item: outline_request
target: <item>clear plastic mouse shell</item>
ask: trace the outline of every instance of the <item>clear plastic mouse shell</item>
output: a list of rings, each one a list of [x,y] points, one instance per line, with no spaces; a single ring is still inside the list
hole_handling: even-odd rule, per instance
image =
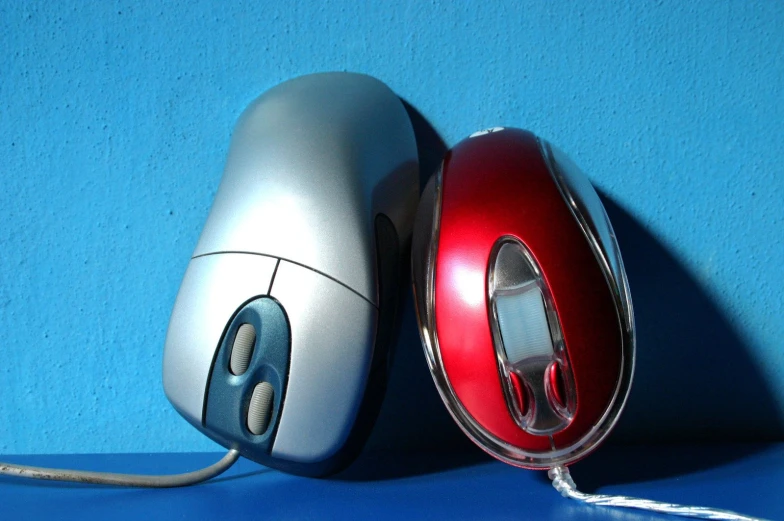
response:
[[[589,243],[607,283],[616,307],[621,335],[621,365],[612,399],[602,416],[576,442],[557,448],[552,443],[553,435],[569,426],[578,403],[569,358],[548,287],[534,258],[522,242],[513,237],[500,237],[493,249],[488,263],[487,286],[488,315],[504,397],[514,422],[525,432],[549,437],[550,450],[528,450],[499,438],[473,417],[457,396],[444,367],[436,328],[435,305],[435,265],[438,254],[443,191],[443,165],[433,176],[423,192],[412,243],[412,272],[416,310],[427,361],[440,395],[450,413],[464,432],[481,448],[496,458],[511,465],[533,469],[547,469],[575,462],[594,450],[607,436],[616,423],[623,409],[631,386],[635,357],[634,319],[627,279],[614,233],[603,206],[589,180],[567,156],[545,141],[536,138],[542,158],[560,193]],[[521,333],[505,324],[507,318],[514,318],[504,309],[506,303],[513,303],[524,320],[530,321],[529,331],[541,333],[541,338],[522,341],[514,335]]]

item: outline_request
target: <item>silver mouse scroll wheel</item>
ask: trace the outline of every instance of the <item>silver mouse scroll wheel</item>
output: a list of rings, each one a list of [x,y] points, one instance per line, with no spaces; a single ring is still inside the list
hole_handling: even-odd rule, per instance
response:
[[[261,382],[255,386],[248,408],[247,419],[247,426],[249,431],[256,435],[264,434],[268,426],[273,406],[274,390],[273,386],[268,382]]]
[[[240,375],[244,374],[248,367],[253,353],[256,339],[256,330],[251,324],[245,323],[238,328],[232,348],[229,368],[232,374],[236,375]]]

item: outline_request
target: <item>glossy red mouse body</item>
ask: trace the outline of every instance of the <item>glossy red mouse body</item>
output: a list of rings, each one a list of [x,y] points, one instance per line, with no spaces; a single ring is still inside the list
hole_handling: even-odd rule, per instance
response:
[[[571,463],[591,452],[606,436],[619,417],[630,388],[634,364],[634,322],[627,281],[616,240],[600,200],[587,178],[564,154],[526,130],[495,128],[472,135],[448,152],[439,171],[425,189],[415,225],[412,264],[418,319],[429,365],[440,394],[453,417],[471,439],[490,454],[512,465],[543,469]]]

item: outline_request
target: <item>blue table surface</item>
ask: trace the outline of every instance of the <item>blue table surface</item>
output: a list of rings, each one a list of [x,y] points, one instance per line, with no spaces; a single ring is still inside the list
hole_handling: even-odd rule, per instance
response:
[[[349,469],[331,479],[310,479],[287,475],[242,459],[224,475],[202,485],[177,489],[137,489],[32,481],[0,476],[0,519],[110,519],[115,521],[145,519],[217,520],[222,519],[479,519],[597,519],[634,520],[675,518],[632,510],[589,506],[561,497],[551,486],[544,473],[517,469],[492,460],[478,451],[460,452],[398,453],[377,452],[362,455]],[[570,469],[581,491],[638,496],[657,500],[729,509],[770,519],[784,519],[784,444],[741,444],[632,446],[606,446]],[[179,454],[64,455],[8,456],[3,460],[34,465],[136,473],[177,473],[213,463],[221,454]]]

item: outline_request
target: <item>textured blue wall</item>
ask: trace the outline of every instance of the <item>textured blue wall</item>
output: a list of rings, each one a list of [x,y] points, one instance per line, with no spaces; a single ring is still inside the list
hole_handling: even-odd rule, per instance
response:
[[[290,2],[30,2],[0,1],[0,316],[0,453],[208,450],[215,447],[170,409],[160,384],[161,352],[169,314],[179,283],[218,184],[233,124],[244,107],[262,91],[292,76],[323,70],[361,71],[381,78],[429,120],[448,146],[479,128],[501,124],[530,128],[571,154],[607,197],[630,274],[640,330],[637,382],[619,433],[626,439],[696,437],[781,437],[784,414],[783,223],[784,3],[762,0],[727,2],[502,2],[466,3],[408,1],[395,4],[330,0]],[[429,415],[407,410],[409,382],[396,383],[380,430],[405,439],[400,423],[426,422]],[[414,332],[403,335],[412,350],[399,358],[416,366],[412,378],[427,378]]]

